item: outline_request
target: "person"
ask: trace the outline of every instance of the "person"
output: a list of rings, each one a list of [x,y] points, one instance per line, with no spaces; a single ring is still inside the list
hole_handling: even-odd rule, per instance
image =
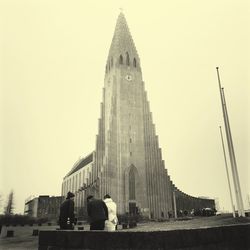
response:
[[[87,212],[89,217],[90,225],[90,230],[104,230],[105,224],[105,220],[109,219],[108,218],[108,210],[106,205],[103,200],[99,199],[95,199],[93,195],[89,195],[87,198]]]
[[[60,208],[59,223],[60,229],[74,230],[74,225],[76,221],[74,213],[74,201],[73,199],[75,195],[73,193],[69,191],[67,194],[66,200],[61,204]]]
[[[104,201],[108,209],[108,220],[105,221],[105,230],[110,231],[115,231],[118,222],[117,213],[117,206],[115,202],[114,202],[109,194],[106,194],[104,197]]]

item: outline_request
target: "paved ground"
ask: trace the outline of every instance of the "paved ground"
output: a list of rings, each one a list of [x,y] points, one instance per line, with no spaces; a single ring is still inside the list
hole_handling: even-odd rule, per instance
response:
[[[222,216],[204,217],[194,218],[187,220],[183,220],[164,222],[154,222],[140,223],[136,228],[123,230],[124,231],[158,231],[169,230],[186,229],[210,227],[225,225],[239,224],[244,223],[250,223],[250,217],[242,218],[233,218],[229,215],[220,215]],[[32,236],[33,229],[44,230],[55,230],[59,226],[26,226],[22,227],[19,226],[15,227],[3,227],[2,230],[0,242],[0,250],[32,250],[37,249],[38,243],[38,236]],[[6,230],[14,230],[14,238],[6,238]],[[84,230],[89,230],[89,226],[84,224]],[[122,230],[120,225],[118,230]]]
[[[246,223],[250,223],[250,217],[240,218],[233,218],[232,216],[228,215],[224,215],[220,216],[204,217],[194,218],[190,218],[190,220],[183,220],[164,222],[150,222],[143,224],[141,224],[133,230],[136,231],[159,231],[170,230],[187,229],[200,228],[215,227],[217,226],[228,225]]]

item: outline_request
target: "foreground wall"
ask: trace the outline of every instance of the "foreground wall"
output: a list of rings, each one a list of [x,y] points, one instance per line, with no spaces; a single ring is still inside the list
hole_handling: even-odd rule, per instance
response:
[[[39,235],[39,250],[46,250],[50,249],[57,250],[71,249],[86,250],[96,249],[100,250],[104,249],[111,250],[137,250],[141,249],[146,250],[161,250],[165,249],[192,250],[212,250],[216,249],[225,250],[245,250],[250,249],[250,224],[243,225],[238,225],[209,228],[185,230],[161,231],[142,232],[130,231],[118,231],[114,232],[96,231],[41,231]]]

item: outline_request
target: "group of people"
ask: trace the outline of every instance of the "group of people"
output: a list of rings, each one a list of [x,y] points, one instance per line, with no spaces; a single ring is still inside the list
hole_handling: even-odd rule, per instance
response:
[[[109,194],[106,194],[103,200],[95,198],[92,194],[87,197],[87,212],[90,225],[90,230],[98,230],[115,231],[118,222],[117,213],[117,207],[115,202],[114,202]],[[60,208],[60,212],[59,221],[60,229],[65,229],[70,230],[74,229],[74,224],[76,224],[76,220],[74,212],[74,201],[73,199],[75,195],[69,191],[67,194],[66,200],[61,204]]]

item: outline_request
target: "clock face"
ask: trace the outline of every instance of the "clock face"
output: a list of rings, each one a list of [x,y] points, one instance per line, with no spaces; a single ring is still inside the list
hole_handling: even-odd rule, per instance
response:
[[[131,81],[132,80],[132,76],[129,74],[127,74],[125,78],[127,81]]]

